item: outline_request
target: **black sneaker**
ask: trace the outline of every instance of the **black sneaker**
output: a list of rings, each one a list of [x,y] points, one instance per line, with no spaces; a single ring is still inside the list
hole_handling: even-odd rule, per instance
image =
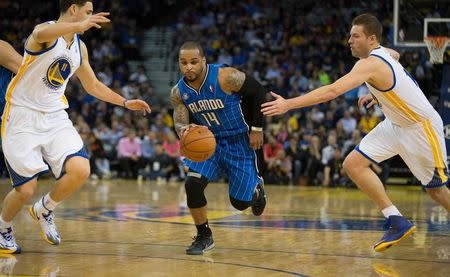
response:
[[[263,184],[258,184],[256,188],[256,189],[258,192],[258,198],[253,201],[252,210],[253,214],[256,216],[260,216],[263,212],[265,208],[266,204],[266,195],[265,193]]]
[[[215,247],[212,235],[200,235],[200,234],[193,238],[194,240],[190,247],[186,249],[186,254],[191,255],[201,255],[207,251],[211,250]]]

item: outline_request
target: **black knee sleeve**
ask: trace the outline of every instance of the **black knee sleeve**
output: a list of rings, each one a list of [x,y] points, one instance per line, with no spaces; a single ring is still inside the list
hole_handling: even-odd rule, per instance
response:
[[[238,210],[242,211],[246,209],[251,206],[252,202],[253,201],[244,201],[236,199],[230,196],[230,201],[233,207],[237,209]]]
[[[208,179],[197,173],[189,172],[186,179],[185,184],[185,189],[187,197],[187,206],[190,208],[199,208],[204,207],[207,203],[204,193],[204,191],[208,183]],[[197,174],[199,176],[192,176]]]

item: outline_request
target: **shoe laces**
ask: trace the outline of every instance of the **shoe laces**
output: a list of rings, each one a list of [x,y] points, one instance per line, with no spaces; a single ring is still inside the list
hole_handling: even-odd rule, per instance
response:
[[[14,242],[14,236],[13,238],[12,228],[10,227],[6,229],[6,232],[1,232],[1,234],[5,240],[10,242]]]
[[[383,229],[386,231],[390,229],[391,227],[391,222],[390,218],[387,218],[384,224]]]
[[[52,211],[49,211],[47,215],[43,214],[42,215],[48,224],[53,225],[54,223],[54,216]]]
[[[208,243],[204,240],[202,239],[206,238],[208,238],[204,235],[199,234],[191,238],[194,240],[192,244],[193,245],[205,245]]]

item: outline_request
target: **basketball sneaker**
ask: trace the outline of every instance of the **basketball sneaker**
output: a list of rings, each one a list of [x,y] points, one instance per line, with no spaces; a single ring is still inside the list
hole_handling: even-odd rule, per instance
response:
[[[260,216],[263,212],[265,208],[266,204],[266,195],[264,189],[264,185],[261,183],[256,186],[257,196],[255,194],[254,198],[257,198],[253,200],[252,211],[255,216]]]
[[[5,254],[12,254],[17,253],[17,254],[21,252],[21,249],[17,244],[14,236],[12,227],[8,227],[10,228],[2,229],[0,231],[0,253]]]
[[[415,226],[408,220],[402,216],[391,215],[386,221],[385,227],[386,231],[384,235],[379,242],[374,245],[374,251],[380,252],[385,250],[395,244],[408,237],[416,230],[416,226]]]
[[[41,235],[44,240],[45,241],[52,245],[59,245],[61,241],[60,236],[57,230],[54,220],[54,215],[52,211],[49,211],[44,208],[46,212],[40,211],[36,211],[35,206],[35,204],[29,208],[29,212],[32,218],[40,225],[41,231]]]
[[[189,248],[186,249],[186,254],[191,255],[201,255],[206,252],[211,250],[215,247],[212,235],[206,235],[198,234],[198,235],[194,237],[194,240]]]

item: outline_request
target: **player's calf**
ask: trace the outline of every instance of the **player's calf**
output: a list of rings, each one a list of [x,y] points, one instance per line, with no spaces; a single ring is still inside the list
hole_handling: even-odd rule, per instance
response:
[[[428,193],[433,200],[443,206],[446,210],[450,212],[450,190],[445,186],[441,186],[443,187],[433,188],[426,188],[427,193]]]

